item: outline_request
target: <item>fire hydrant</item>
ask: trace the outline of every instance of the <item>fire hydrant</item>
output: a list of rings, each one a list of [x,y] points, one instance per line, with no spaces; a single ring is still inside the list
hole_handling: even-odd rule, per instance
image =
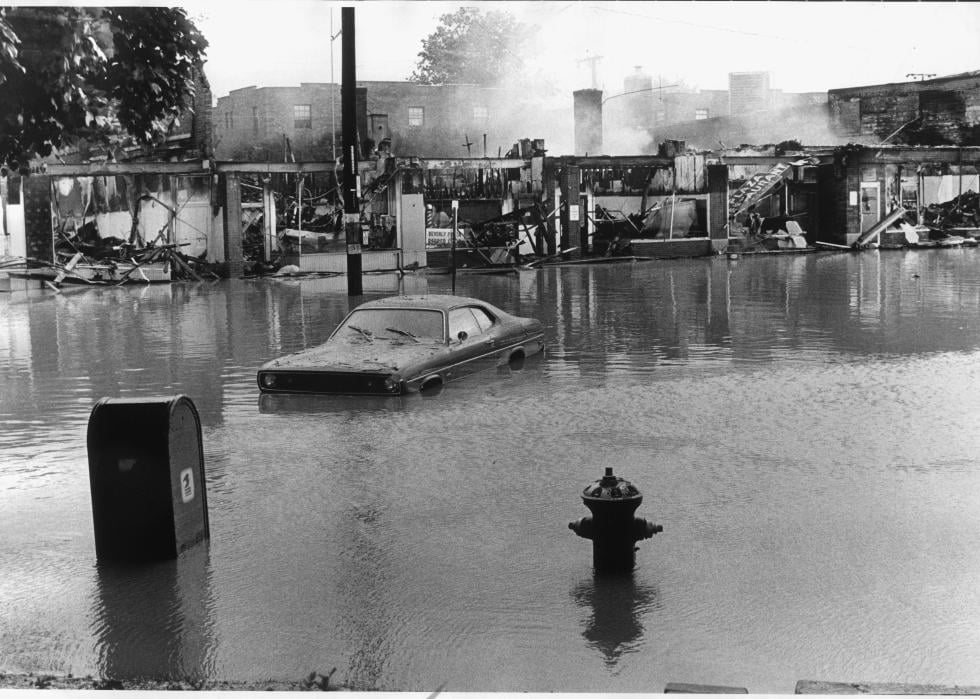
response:
[[[612,467],[606,467],[604,476],[586,487],[581,496],[592,515],[570,523],[568,527],[580,537],[591,539],[593,543],[593,559],[595,572],[629,572],[634,569],[636,542],[663,531],[663,527],[633,515],[642,501],[642,493],[628,481],[614,475]]]

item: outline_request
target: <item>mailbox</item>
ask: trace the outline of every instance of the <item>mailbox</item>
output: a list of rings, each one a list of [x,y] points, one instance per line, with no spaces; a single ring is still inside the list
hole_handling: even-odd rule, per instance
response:
[[[135,560],[175,559],[179,553],[209,538],[209,527],[200,419],[193,402],[185,395],[175,397],[131,399],[102,398],[93,408],[88,425],[87,442],[96,552],[98,559]]]

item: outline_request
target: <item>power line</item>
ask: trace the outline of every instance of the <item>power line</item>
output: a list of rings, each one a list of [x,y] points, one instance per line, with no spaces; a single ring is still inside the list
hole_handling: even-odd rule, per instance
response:
[[[797,34],[790,36],[742,30],[727,27],[723,27],[684,20],[674,19],[596,5],[587,5],[591,9],[606,13],[632,16],[665,23],[676,24],[740,35],[794,42],[799,42],[801,37]],[[866,50],[866,47],[850,44],[837,44],[855,49]]]

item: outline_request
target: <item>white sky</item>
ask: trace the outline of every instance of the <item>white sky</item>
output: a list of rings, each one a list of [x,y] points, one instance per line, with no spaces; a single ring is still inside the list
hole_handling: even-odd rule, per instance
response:
[[[604,0],[593,1],[469,2],[359,0],[353,4],[320,0],[198,0],[183,3],[209,41],[207,71],[215,98],[244,86],[286,86],[331,80],[331,10],[334,34],[340,30],[340,7],[355,6],[357,79],[362,80],[405,80],[414,69],[422,39],[434,30],[440,16],[465,5],[508,11],[519,21],[538,26],[542,57],[534,69],[568,92],[592,85],[589,69],[577,61],[591,55],[602,57],[597,69],[599,86],[610,96],[623,91],[623,79],[638,65],[651,75],[705,89],[726,89],[729,71],[769,70],[772,86],[789,92],[822,91],[837,87],[904,81],[908,73],[952,74],[980,69],[980,3],[832,2],[648,2]],[[335,82],[340,82],[340,39],[333,41]]]

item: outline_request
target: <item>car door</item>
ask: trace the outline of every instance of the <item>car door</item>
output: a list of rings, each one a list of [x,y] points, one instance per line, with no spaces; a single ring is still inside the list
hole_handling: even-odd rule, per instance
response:
[[[494,345],[494,337],[492,332],[485,332],[472,307],[461,307],[450,310],[448,315],[449,333],[449,343],[454,370],[453,378],[486,368],[495,364]]]

